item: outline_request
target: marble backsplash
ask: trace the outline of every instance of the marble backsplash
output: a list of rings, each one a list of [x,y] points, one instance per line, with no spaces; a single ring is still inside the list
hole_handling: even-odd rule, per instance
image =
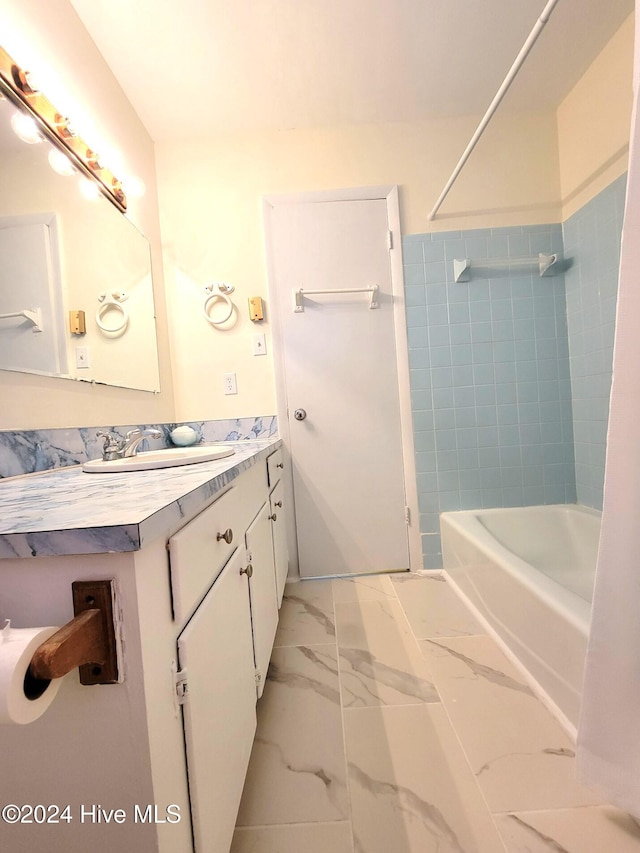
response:
[[[266,416],[194,422],[107,426],[19,431],[0,431],[0,479],[14,476],[81,464],[90,459],[101,458],[104,439],[96,437],[98,431],[111,432],[122,438],[130,429],[154,427],[162,432],[162,439],[151,441],[149,449],[172,446],[169,435],[174,428],[186,424],[198,432],[198,441],[206,442],[252,440],[260,438],[271,438],[277,435],[277,416]],[[142,450],[147,449],[146,442],[141,445]]]

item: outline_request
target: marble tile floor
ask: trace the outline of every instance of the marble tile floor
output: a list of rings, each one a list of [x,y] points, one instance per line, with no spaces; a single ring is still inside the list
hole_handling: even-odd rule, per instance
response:
[[[231,853],[520,853],[640,853],[640,829],[628,816],[610,806],[574,779],[574,746],[570,738],[441,576],[381,575],[335,580],[304,581],[287,585],[267,685],[258,706],[258,727]]]

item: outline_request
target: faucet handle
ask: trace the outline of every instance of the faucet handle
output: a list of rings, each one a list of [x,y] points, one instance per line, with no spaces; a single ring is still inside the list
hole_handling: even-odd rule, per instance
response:
[[[121,443],[117,437],[113,434],[108,432],[98,431],[96,435],[105,439],[103,446],[103,460],[106,461],[114,459],[118,457],[121,447]]]
[[[105,439],[104,445],[105,449],[112,445],[118,445],[118,440],[116,436],[112,433],[102,431],[98,431],[96,434],[97,437],[104,437]]]

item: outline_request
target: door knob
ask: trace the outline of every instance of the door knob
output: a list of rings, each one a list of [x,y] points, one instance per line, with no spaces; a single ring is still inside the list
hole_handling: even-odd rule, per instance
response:
[[[301,421],[305,419],[307,415],[306,410],[301,408],[294,410],[294,418],[299,421]]]

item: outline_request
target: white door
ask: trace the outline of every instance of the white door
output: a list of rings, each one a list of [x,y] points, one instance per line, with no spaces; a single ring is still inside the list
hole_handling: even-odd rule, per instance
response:
[[[17,219],[13,217],[0,219],[0,369],[56,375],[66,371],[66,360],[60,334],[60,293],[56,294],[56,260],[51,232],[54,222],[28,222],[12,225]],[[24,311],[37,312],[38,325],[23,316],[1,318],[11,314],[20,314]]]
[[[386,199],[371,200],[288,203],[273,206],[269,216],[272,283],[276,295],[288,420],[289,450],[291,454],[299,569],[302,577],[409,569],[399,397],[389,250],[389,231]],[[374,308],[370,292],[336,293],[340,289],[364,289],[376,285],[378,290]],[[297,298],[302,311],[294,309],[298,289],[330,292]]]

